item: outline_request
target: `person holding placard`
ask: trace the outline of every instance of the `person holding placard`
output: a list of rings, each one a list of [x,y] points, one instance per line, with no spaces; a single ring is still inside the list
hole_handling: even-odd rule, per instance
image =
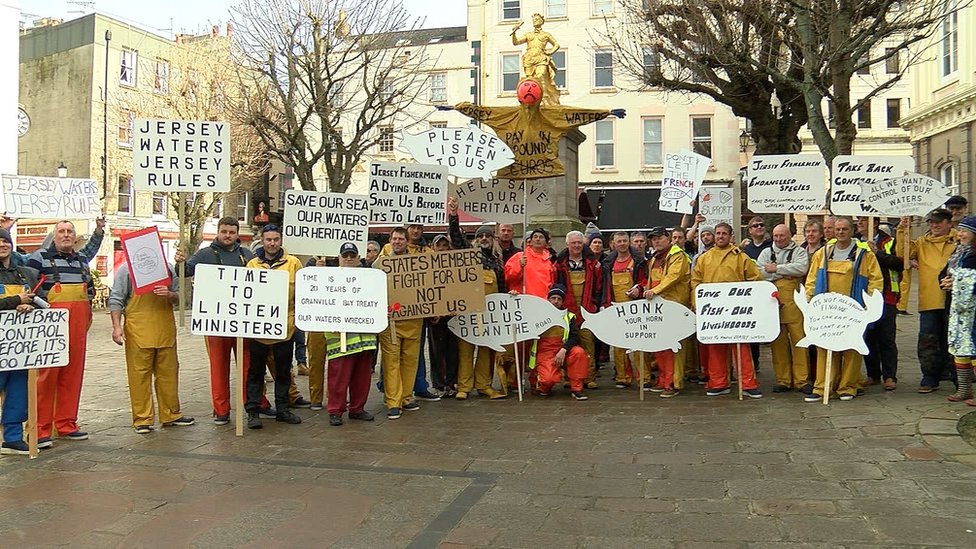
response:
[[[264,391],[264,376],[268,363],[268,354],[272,355],[276,372],[274,376],[274,389],[276,413],[276,421],[291,424],[300,424],[302,419],[289,411],[289,390],[291,383],[291,367],[294,348],[294,332],[295,328],[294,307],[295,279],[296,274],[302,267],[301,260],[288,254],[281,246],[281,230],[277,225],[269,224],[262,229],[262,248],[257,251],[256,256],[247,263],[247,268],[286,271],[289,275],[289,285],[287,334],[285,340],[255,339],[249,340],[250,366],[247,371],[246,380],[247,399],[245,407],[248,413],[248,428],[257,429],[262,427],[260,416]]]
[[[614,249],[603,262],[603,287],[602,306],[639,299],[643,297],[648,278],[647,262],[642,252],[630,246],[629,235],[623,231],[614,232],[612,239]],[[615,384],[618,389],[629,388],[634,378],[644,377],[646,388],[651,388],[646,364],[643,373],[635,375],[626,349],[613,347],[612,351],[615,368]]]
[[[32,252],[27,266],[38,271],[44,279],[41,288],[47,295],[51,307],[68,309],[71,320],[69,331],[69,364],[62,368],[44,368],[38,375],[38,447],[43,448],[52,446],[51,436],[55,433],[68,440],[88,440],[88,433],[80,430],[77,423],[87,348],[87,335],[92,319],[91,301],[94,296],[94,283],[92,279],[87,257],[75,252],[74,247],[77,235],[72,221],[62,220],[55,224],[55,233],[52,246]]]
[[[835,219],[834,229],[836,240],[817,251],[810,262],[811,267],[806,278],[805,287],[808,301],[820,293],[833,292],[848,295],[864,307],[863,293],[872,294],[883,287],[883,274],[874,253],[858,244],[853,238],[853,222],[848,218],[840,217]],[[861,381],[861,355],[855,350],[832,353],[832,374],[831,387],[835,389],[841,401],[852,401],[857,394]],[[826,365],[827,351],[818,348],[817,371],[813,392],[803,399],[807,402],[822,402],[826,383]]]
[[[28,419],[28,370],[14,370],[0,372],[0,396],[2,396],[2,413],[0,413],[3,441],[0,447],[0,454],[25,455],[29,453],[28,445],[24,440],[23,424]],[[34,307],[34,288],[38,286],[38,274],[35,270],[22,266],[16,266],[12,264],[13,241],[9,232],[5,229],[0,228],[0,283],[3,289],[3,297],[0,297],[0,310],[16,310],[21,313],[30,312]]]
[[[749,220],[748,229],[748,233],[749,237],[741,242],[740,247],[752,260],[757,261],[762,251],[769,248],[772,244],[771,240],[767,238],[765,223],[762,217],[755,216]],[[758,370],[759,368],[760,344],[756,343],[751,343],[750,349],[754,366]]]
[[[948,348],[954,359],[958,384],[956,393],[946,398],[951,402],[965,401],[969,406],[976,406],[976,402],[973,398],[973,369],[976,359],[976,323],[973,318],[976,313],[976,251],[972,248],[976,237],[976,216],[968,216],[959,223],[957,236],[959,240],[958,252],[950,262],[946,276],[941,282],[942,288],[951,292],[948,337]]]
[[[715,246],[699,257],[692,271],[691,287],[692,291],[692,309],[694,309],[696,287],[704,283],[762,281],[763,277],[755,262],[740,249],[732,244],[732,226],[723,222],[715,225]],[[700,348],[702,355],[700,359],[707,371],[706,396],[716,396],[727,394],[731,391],[728,359],[735,345],[727,344],[702,344]],[[738,346],[740,350],[738,359],[740,365],[743,394],[751,398],[762,398],[755,372],[750,351],[745,346]]]
[[[565,308],[577,317],[581,319],[581,308],[596,314],[601,303],[603,277],[602,266],[598,259],[584,244],[584,234],[578,231],[571,231],[566,236],[567,248],[558,254],[555,261],[556,281],[568,290],[563,301]],[[588,372],[586,378],[586,389],[598,389],[596,380],[595,337],[589,329],[579,329],[579,344],[586,352],[588,359]]]
[[[117,269],[108,304],[113,323],[112,338],[117,345],[124,345],[133,427],[138,435],[152,432],[155,421],[153,401],[153,387],[158,405],[160,423],[164,426],[189,426],[194,424],[194,419],[182,415],[179,396],[179,365],[176,346],[176,324],[173,306],[178,300],[178,278],[170,265],[171,285],[158,284],[150,293],[136,295],[127,264],[122,264]]]
[[[579,329],[575,314],[563,308],[567,288],[559,283],[554,283],[548,293],[548,301],[559,310],[564,311],[563,324],[550,327],[532,342],[529,358],[529,369],[536,372],[536,394],[544,397],[550,395],[554,386],[562,380],[562,369],[566,370],[572,397],[577,401],[589,400],[583,391],[583,385],[587,372],[588,359],[585,351],[579,344]]]
[[[514,254],[505,264],[505,274],[507,287],[513,291],[524,293],[537,296],[545,299],[551,286],[555,279],[555,273],[552,263],[552,255],[548,247],[550,238],[548,231],[542,228],[536,228],[529,233],[528,242],[524,250]]]
[[[918,392],[924,394],[937,390],[942,380],[955,380],[955,370],[947,346],[948,315],[945,309],[945,292],[940,286],[940,273],[946,266],[957,245],[956,231],[952,227],[952,213],[942,208],[931,211],[926,218],[929,228],[928,234],[914,240],[910,247],[910,266],[917,270],[919,325],[917,350],[922,376]],[[902,218],[898,226],[896,239],[902,242],[910,238],[910,218]]]
[[[91,262],[96,256],[102,244],[105,233],[106,218],[103,216],[95,219],[95,223],[96,227],[85,244],[78,252],[79,255],[85,257],[87,262]],[[26,266],[30,258],[30,254],[22,254],[13,249],[10,256],[10,260],[11,266]],[[0,228],[12,233],[16,220],[5,215],[0,214]]]
[[[648,287],[644,293],[645,299],[652,300],[659,298],[678,303],[689,308],[691,302],[690,273],[690,263],[684,249],[673,241],[666,230],[661,227],[655,227],[649,231],[652,253],[648,260],[648,270],[649,274]],[[659,370],[656,386],[651,391],[658,392],[662,398],[670,398],[678,395],[683,386],[684,368],[692,346],[690,337],[681,342],[681,349],[676,353],[670,349],[654,352],[653,354]]]
[[[869,220],[873,223],[874,240],[865,243],[875,255],[882,270],[883,284],[884,310],[881,318],[868,326],[864,336],[865,342],[870,352],[864,358],[867,377],[864,384],[868,386],[882,383],[885,390],[895,390],[897,386],[897,375],[898,353],[896,338],[897,303],[900,297],[900,279],[904,261],[898,254],[899,249],[894,238],[889,234],[890,226],[886,225],[882,228],[879,218],[860,216],[857,222],[858,231],[867,239]]]
[[[805,249],[793,242],[791,233],[787,225],[781,224],[773,228],[773,245],[760,253],[758,264],[765,278],[777,287],[777,298],[780,303],[780,333],[771,345],[773,369],[777,382],[773,390],[774,394],[796,389],[808,395],[814,388],[810,382],[807,350],[795,345],[804,338],[803,315],[795,303],[794,295],[803,285],[809,269],[809,257]]]
[[[418,370],[423,318],[393,321],[378,337],[382,356],[382,375],[384,398],[384,403],[388,409],[387,417],[392,420],[400,418],[403,410],[412,411],[420,410],[420,406],[412,398]],[[379,256],[409,254],[407,229],[397,227],[391,230],[388,254],[386,246]]]

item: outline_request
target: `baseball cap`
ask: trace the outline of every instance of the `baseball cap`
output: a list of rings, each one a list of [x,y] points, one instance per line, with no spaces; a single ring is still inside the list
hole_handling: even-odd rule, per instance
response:
[[[968,200],[964,197],[960,195],[954,195],[948,199],[945,203],[945,207],[954,206],[961,206],[963,207],[968,206]]]
[[[353,253],[357,255],[359,254],[358,248],[354,243],[350,242],[345,242],[340,246],[339,253],[340,256],[343,256],[348,253]]]
[[[664,227],[660,226],[656,226],[647,231],[647,235],[650,237],[659,236],[657,237],[664,236],[668,236],[668,231]]]
[[[952,213],[944,208],[938,208],[931,211],[926,217],[925,221],[934,221],[938,222],[950,220],[952,219]]]

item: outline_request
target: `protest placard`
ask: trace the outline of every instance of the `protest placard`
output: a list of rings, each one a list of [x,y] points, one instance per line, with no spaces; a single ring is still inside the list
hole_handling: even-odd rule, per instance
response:
[[[665,153],[661,193],[659,200],[659,210],[688,214],[693,212],[692,202],[698,195],[712,159],[684,149],[676,153]]]
[[[747,282],[706,283],[698,285],[695,290],[697,337],[699,342],[707,344],[738,343],[763,343],[773,341],[778,335],[780,330],[779,315],[779,304],[776,286],[770,282],[764,281]]]
[[[824,208],[826,196],[827,172],[826,164],[820,155],[812,154],[796,154],[792,155],[757,155],[752,157],[747,168],[748,209],[754,213],[768,213],[819,212]]]
[[[472,248],[426,254],[409,254],[379,257],[373,265],[387,274],[388,300],[391,305],[399,303],[400,308],[392,313],[392,320],[400,320],[476,312],[481,311],[485,307],[481,252]]]
[[[0,199],[0,212],[12,218],[31,219],[88,219],[101,217],[101,207],[99,197],[99,185],[92,179],[83,179],[10,175],[2,175],[2,199]]]
[[[289,284],[289,274],[284,271],[200,264],[196,267],[192,308],[191,331],[194,335],[272,339],[282,340],[288,338]]]
[[[866,307],[862,306],[850,296],[832,292],[817,294],[808,303],[805,291],[801,289],[795,292],[795,302],[803,315],[805,337],[795,345],[801,347],[815,346],[819,348],[835,352],[854,350],[865,356],[870,352],[863,338],[867,325],[881,318],[884,308],[884,297],[877,289],[871,296],[862,291],[862,297]]]
[[[556,325],[563,325],[565,312],[558,309],[547,300],[530,294],[514,295],[502,293],[496,293],[485,296],[483,312],[476,314],[460,314],[450,319],[448,329],[459,338],[471,344],[487,347],[499,352],[504,350],[504,345],[510,345],[514,342],[533,340],[547,330]]]
[[[515,155],[505,142],[494,135],[485,132],[475,125],[465,127],[435,128],[416,134],[403,133],[401,143],[419,163],[424,164],[446,166],[449,174],[457,177],[491,179],[493,172],[514,162]]]
[[[473,179],[452,187],[452,193],[457,197],[459,209],[472,216],[487,221],[510,224],[521,223],[525,220],[526,212],[528,217],[554,212],[549,191],[542,183],[529,180],[489,179]]]
[[[410,224],[446,224],[447,166],[382,162],[372,162],[370,168],[369,206],[371,215],[369,221],[377,223]]]
[[[132,185],[137,190],[188,192],[229,192],[231,187],[230,146],[230,126],[227,122],[215,121],[146,119],[136,119],[133,124],[132,171]]]
[[[308,267],[298,271],[296,275],[295,296],[295,312],[296,324],[300,329],[310,332],[342,332],[379,333],[388,326],[387,275],[379,269],[339,267]]]
[[[628,350],[654,352],[670,349],[676,352],[681,348],[680,341],[695,333],[696,327],[694,314],[686,307],[676,302],[657,297],[652,300],[638,300],[613,304],[596,313],[588,313],[585,308],[580,309],[585,321],[581,327],[588,329],[600,340],[610,345]]]
[[[700,191],[698,203],[699,207],[699,211],[705,218],[705,224],[713,226],[718,223],[724,222],[733,226],[734,212],[733,191],[729,188],[717,188],[703,187]]]
[[[135,295],[141,295],[151,293],[154,287],[161,285],[169,287],[172,281],[171,274],[164,254],[158,228],[154,226],[120,236],[120,239],[127,268]]]
[[[13,310],[0,311],[0,372],[53,367],[62,367],[68,364],[69,355],[69,310],[60,308],[34,309],[26,313],[19,313]]]
[[[882,215],[895,217],[910,216],[926,216],[931,210],[941,207],[950,196],[950,192],[943,182],[917,173],[913,173],[904,176],[880,181],[861,183],[862,199],[864,203],[869,204]]]
[[[865,215],[878,215],[877,211],[862,199],[861,183],[871,183],[902,176],[915,170],[913,157],[899,156],[862,156],[838,155],[832,162],[830,196],[830,212],[836,215],[860,216]]]
[[[292,189],[285,192],[285,203],[283,231],[283,245],[291,253],[324,256],[338,256],[339,247],[345,242],[353,242],[359,249],[364,250],[368,239],[369,215],[369,198],[364,195],[355,195],[339,193],[327,193]]]

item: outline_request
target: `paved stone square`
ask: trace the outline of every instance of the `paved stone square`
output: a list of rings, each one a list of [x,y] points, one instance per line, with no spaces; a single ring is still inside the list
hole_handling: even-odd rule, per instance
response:
[[[77,547],[604,547],[975,547],[976,538],[976,451],[957,436],[954,423],[968,407],[946,403],[947,387],[929,396],[914,393],[919,377],[914,348],[918,316],[900,317],[900,388],[892,393],[873,386],[865,397],[826,406],[804,403],[796,393],[773,395],[768,352],[764,350],[760,377],[767,397],[738,403],[732,395],[710,399],[696,386],[669,400],[614,389],[606,372],[588,402],[575,402],[563,389],[546,398],[421,402],[422,410],[395,421],[353,422],[338,428],[328,426],[326,411],[297,410],[305,423],[294,427],[265,420],[265,428],[235,438],[233,425],[217,427],[210,420],[209,381],[202,339],[180,330],[183,411],[199,420],[195,426],[160,429],[149,435],[138,435],[131,429],[123,351],[111,342],[109,316],[99,311],[92,329],[80,425],[93,434],[88,442],[61,441],[32,461],[18,455],[0,458],[0,547],[66,546]],[[375,390],[366,409],[381,414],[382,402]],[[308,378],[298,378],[305,397]]]

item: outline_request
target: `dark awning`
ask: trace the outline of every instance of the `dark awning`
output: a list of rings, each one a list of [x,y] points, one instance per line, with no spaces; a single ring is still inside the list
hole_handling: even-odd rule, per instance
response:
[[[632,231],[649,229],[656,226],[675,227],[680,226],[682,214],[659,211],[658,206],[660,194],[660,186],[640,185],[620,185],[619,187],[609,186],[586,188],[586,196],[596,216],[596,225],[604,232],[616,230]],[[706,182],[705,187],[710,186],[710,182]]]

